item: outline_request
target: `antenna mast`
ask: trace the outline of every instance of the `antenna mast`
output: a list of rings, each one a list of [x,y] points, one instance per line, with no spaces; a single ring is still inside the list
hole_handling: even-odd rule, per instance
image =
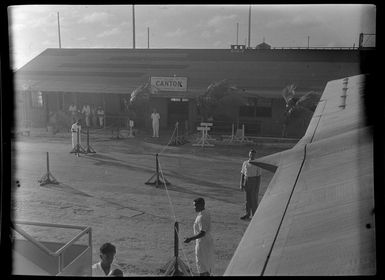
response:
[[[57,12],[58,27],[58,34],[59,44],[59,48],[61,48],[61,42],[60,27],[59,12]]]
[[[251,28],[251,5],[249,5],[249,15],[248,30],[248,48],[250,48],[250,44]]]
[[[134,5],[132,5],[132,11],[133,27],[133,49],[135,49],[135,12]]]

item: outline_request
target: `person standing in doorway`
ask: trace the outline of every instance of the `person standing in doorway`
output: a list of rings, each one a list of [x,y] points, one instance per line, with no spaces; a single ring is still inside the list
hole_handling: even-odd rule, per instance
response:
[[[80,134],[81,130],[80,119],[79,119],[71,126],[72,142],[72,148],[74,149],[76,145],[77,144],[81,145],[81,138]],[[79,132],[79,144],[77,139],[77,136]]]
[[[77,106],[73,103],[71,103],[68,110],[70,113],[72,120],[72,122],[75,122],[76,120],[77,110]]]
[[[100,128],[103,128],[104,126],[104,113],[105,115],[103,108],[100,106],[98,106],[98,108],[96,112],[98,117],[99,125]]]
[[[160,115],[154,107],[153,112],[151,115],[152,123],[153,133],[153,137],[158,138],[159,138],[159,125]]]
[[[89,127],[90,127],[91,111],[90,106],[88,104],[83,106],[82,111],[81,113],[85,115],[86,126]]]
[[[245,215],[240,218],[243,220],[247,220],[251,218],[255,213],[257,209],[258,205],[258,199],[259,189],[261,178],[261,169],[255,165],[250,163],[255,160],[256,151],[252,148],[249,152],[249,159],[243,162],[241,171],[240,188],[241,190],[245,191],[246,197],[246,203],[245,207],[246,211]]]
[[[92,105],[91,103],[91,118],[92,122],[91,120],[92,127],[95,127],[93,128],[97,127],[97,119],[96,108],[93,103]]]
[[[210,213],[205,208],[205,202],[203,198],[198,198],[194,200],[194,206],[195,210],[198,214],[194,223],[193,228],[194,232],[194,236],[185,238],[184,243],[188,243],[194,240],[196,240],[195,252],[197,269],[201,276],[209,276],[213,273],[214,257],[214,244],[213,239],[211,235],[211,220]]]

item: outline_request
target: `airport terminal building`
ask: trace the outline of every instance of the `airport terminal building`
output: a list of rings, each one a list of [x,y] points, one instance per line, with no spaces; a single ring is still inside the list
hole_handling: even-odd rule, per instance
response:
[[[364,61],[371,55],[372,50],[344,49],[271,49],[267,48],[245,49],[70,49],[47,49],[24,66],[15,72],[16,110],[17,120],[27,120],[32,127],[46,127],[50,113],[60,111],[67,112],[70,104],[75,103],[79,109],[85,104],[104,107],[107,126],[124,125],[128,114],[125,105],[134,89],[148,81],[159,89],[151,95],[147,103],[135,118],[135,124],[138,129],[151,127],[150,113],[154,107],[161,114],[160,129],[173,128],[176,121],[187,121],[191,132],[200,121],[197,109],[197,97],[203,95],[210,84],[226,79],[230,83],[240,89],[242,96],[247,100],[254,100],[237,107],[239,124],[245,124],[246,134],[257,136],[281,136],[282,126],[284,120],[285,102],[281,94],[284,87],[295,83],[297,94],[302,95],[310,91],[322,92],[328,81],[365,73]],[[307,120],[296,123],[292,123],[288,129],[287,137],[301,137],[306,130]],[[231,124],[228,120],[214,119],[214,127],[225,127],[231,134]]]

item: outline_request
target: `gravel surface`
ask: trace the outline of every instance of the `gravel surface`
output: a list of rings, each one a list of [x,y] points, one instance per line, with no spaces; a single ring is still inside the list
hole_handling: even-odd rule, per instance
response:
[[[179,223],[180,235],[179,257],[196,273],[193,241],[189,244],[183,244],[183,238],[193,234],[192,228],[196,215],[193,208],[193,199],[200,196],[206,200],[206,208],[210,210],[212,218],[213,237],[215,244],[215,265],[214,274],[222,276],[249,222],[238,219],[244,212],[244,193],[239,190],[240,169],[242,161],[247,159],[249,149],[253,147],[257,149],[257,157],[262,156],[283,150],[283,146],[277,145],[277,141],[273,144],[240,144],[226,145],[217,141],[215,147],[209,148],[194,147],[189,143],[179,146],[167,146],[171,132],[162,134],[160,139],[154,139],[144,132],[135,138],[125,139],[112,138],[110,131],[93,130],[90,137],[91,145],[98,153],[78,156],[70,153],[71,145],[69,132],[53,135],[42,134],[20,137],[13,144],[13,172],[15,179],[19,180],[21,187],[13,188],[12,207],[15,219],[38,222],[79,225],[92,227],[93,263],[99,261],[99,246],[105,242],[112,242],[117,248],[116,263],[122,267],[125,275],[160,275],[159,269],[173,256],[173,232],[174,216]],[[61,242],[68,242],[77,232],[30,227],[25,227],[28,232],[39,240]],[[160,170],[171,185],[158,188],[145,184],[155,172],[155,153],[159,153]],[[41,186],[37,182],[46,172],[46,152],[49,152],[50,164],[50,171],[61,184]],[[259,199],[261,199],[273,174],[263,170]],[[295,144],[284,143],[286,149]]]

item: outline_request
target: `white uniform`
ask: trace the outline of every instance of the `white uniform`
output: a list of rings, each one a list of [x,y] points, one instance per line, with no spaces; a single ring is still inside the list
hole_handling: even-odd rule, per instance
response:
[[[151,115],[153,131],[153,137],[159,137],[159,121],[160,117],[159,113],[152,113]]]
[[[77,142],[77,132],[79,129],[79,143],[81,146],[81,133],[80,135],[81,130],[81,126],[76,123],[75,123],[71,126],[72,140],[72,148],[74,148],[76,146]]]
[[[100,276],[98,277],[105,276],[103,277],[108,276],[108,274],[106,275],[104,271],[101,266],[101,262],[95,263],[97,264],[92,265],[92,276]],[[114,269],[118,269],[122,270],[121,268],[113,263],[112,263],[110,267],[110,269],[109,273],[113,271]]]
[[[69,109],[72,119],[72,121],[75,121],[76,119],[77,108],[76,105],[72,105],[72,103],[69,107]]]
[[[86,122],[86,126],[89,127],[90,125],[90,118],[91,110],[89,105],[84,105],[82,111],[83,114],[84,112],[86,119],[85,117]]]
[[[76,105],[72,105],[72,103],[69,107],[69,110],[72,116],[76,115],[77,109]]]
[[[197,216],[193,226],[194,230],[194,235],[198,234],[201,231],[205,231],[205,236],[196,240],[195,252],[197,269],[199,273],[208,272],[212,274],[213,270],[214,260],[214,244],[213,239],[211,235],[211,218],[208,210],[202,210]]]
[[[97,109],[97,114],[99,121],[99,126],[102,127],[103,127],[104,123],[104,110],[102,108],[98,108],[100,109]]]

